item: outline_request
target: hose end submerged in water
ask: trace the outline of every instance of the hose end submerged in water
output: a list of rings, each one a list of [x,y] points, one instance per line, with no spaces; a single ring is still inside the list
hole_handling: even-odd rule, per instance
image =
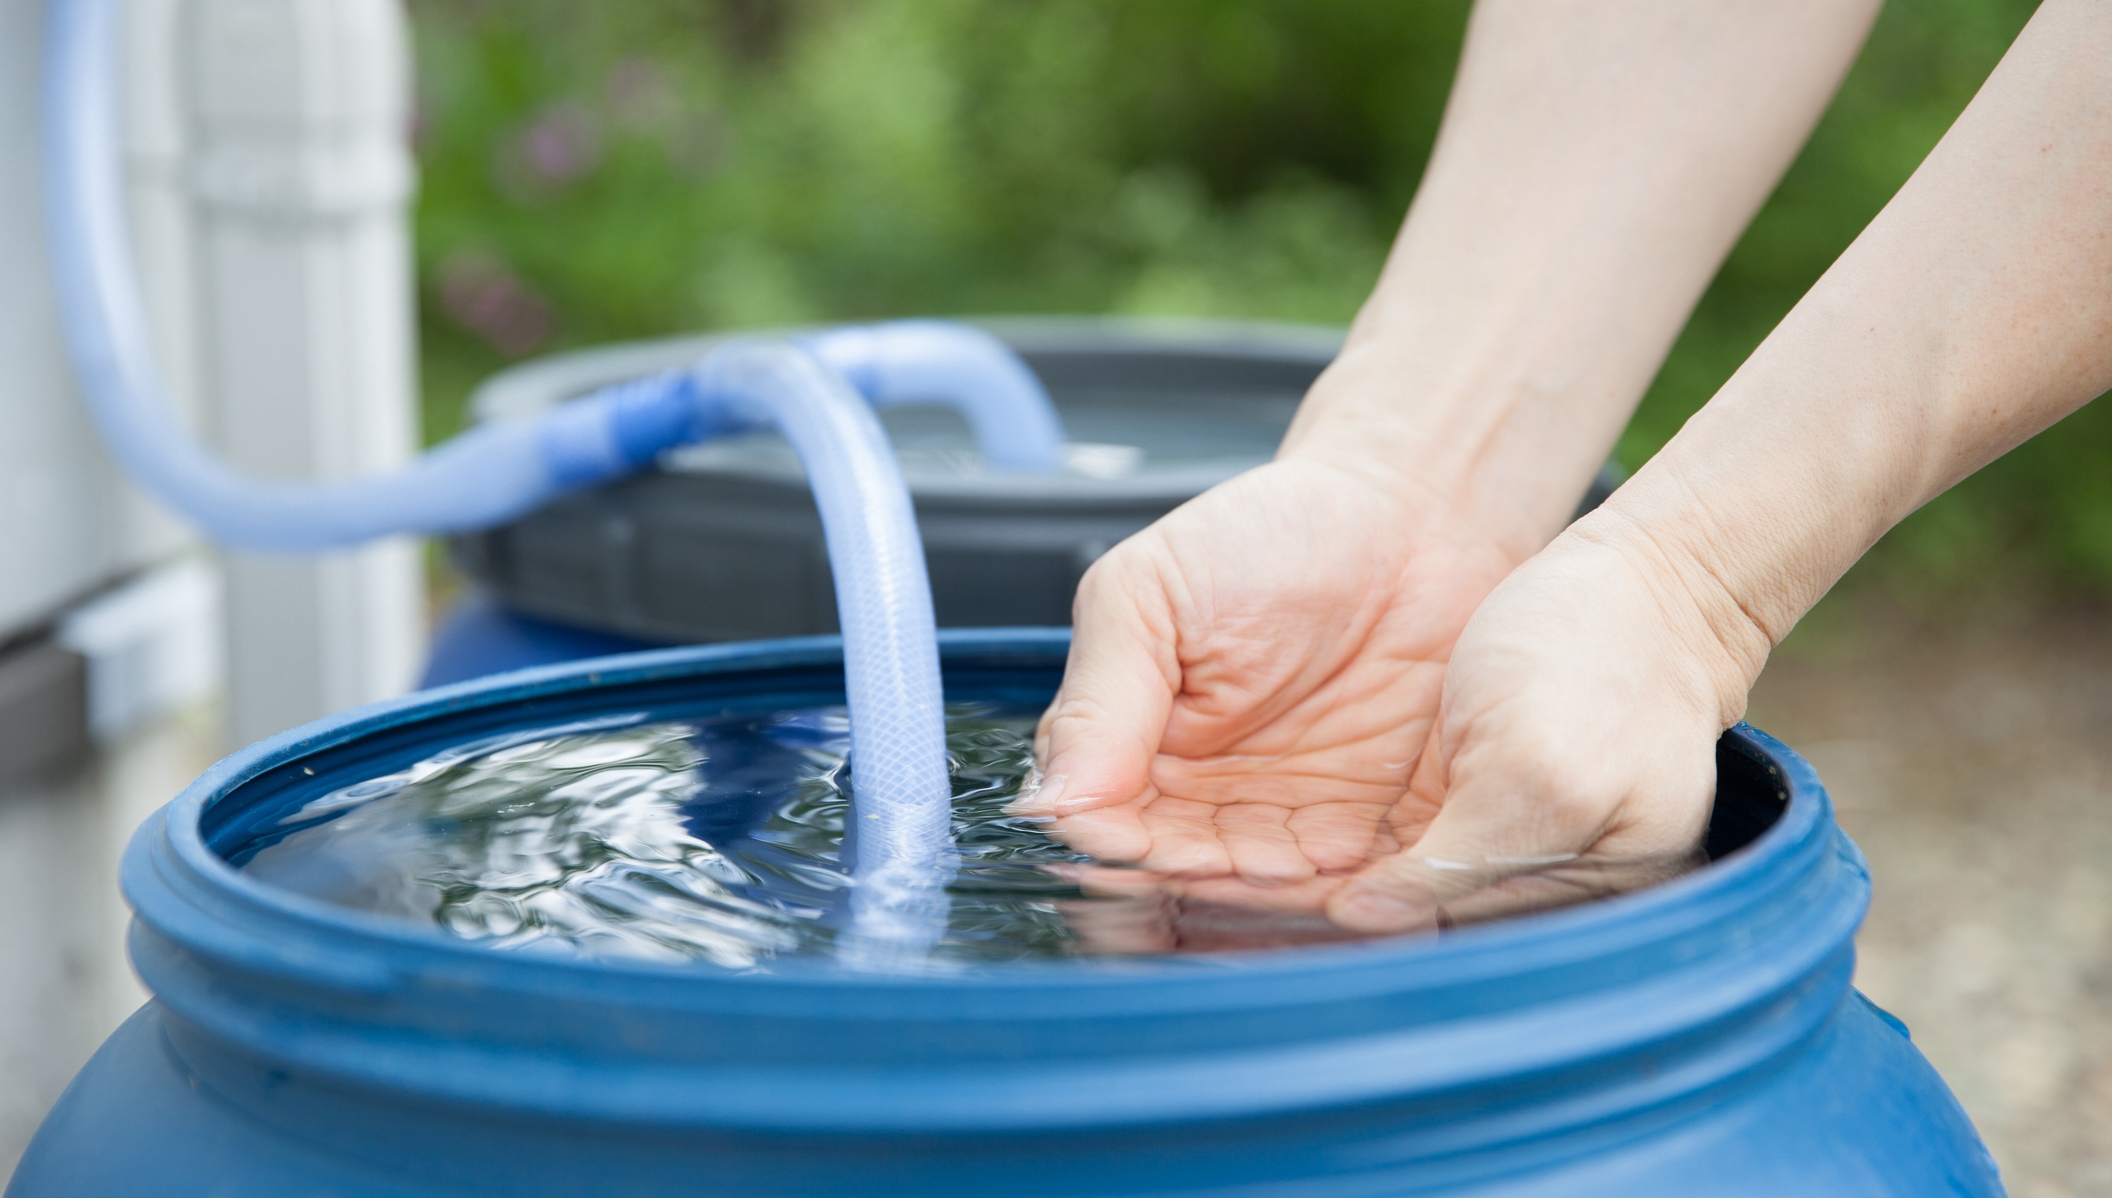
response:
[[[850,709],[853,845],[852,939],[890,946],[887,956],[927,948],[943,933],[948,905],[943,889],[956,870],[941,683],[931,594],[915,517],[895,456],[871,407],[836,373],[800,347],[783,341],[732,342],[709,353],[691,372],[697,408],[706,420],[774,426],[791,442],[805,469],[823,525],[843,636],[847,702]]]

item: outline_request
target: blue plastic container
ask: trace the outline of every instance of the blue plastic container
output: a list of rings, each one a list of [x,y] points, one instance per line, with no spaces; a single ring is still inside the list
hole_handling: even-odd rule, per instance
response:
[[[671,647],[616,634],[544,620],[509,609],[485,594],[472,592],[453,603],[436,623],[421,686],[427,688],[454,684],[503,672],[600,656]]]
[[[118,1196],[620,1195],[1455,1195],[1988,1195],[2002,1192],[1992,1163],[1954,1099],[1897,1025],[1851,991],[1852,936],[1868,900],[1868,875],[1810,768],[1776,741],[1743,726],[1723,739],[1711,868],[1645,893],[1446,936],[1227,956],[1018,965],[950,976],[873,976],[794,966],[763,976],[637,963],[558,960],[496,950],[264,887],[229,869],[217,852],[326,790],[400,767],[452,742],[609,713],[732,714],[841,700],[838,646],[823,639],[669,650],[515,673],[337,716],[229,757],[140,830],[124,862],[135,964],[156,996],[99,1051],[48,1117],[7,1192],[15,1198]],[[948,696],[1030,706],[1046,701],[1063,669],[1062,632],[951,633],[944,648]]]

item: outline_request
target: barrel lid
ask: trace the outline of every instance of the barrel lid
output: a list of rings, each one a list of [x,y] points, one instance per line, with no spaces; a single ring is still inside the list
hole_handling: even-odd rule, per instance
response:
[[[1066,470],[1048,475],[992,471],[983,464],[963,419],[946,408],[915,406],[881,412],[913,493],[925,497],[1055,501],[1185,498],[1271,459],[1305,389],[1341,348],[1342,331],[1322,326],[1230,321],[1095,317],[991,317],[965,321],[992,332],[1022,355],[1051,391],[1066,424]],[[615,381],[685,366],[732,334],[667,338],[571,351],[512,367],[489,378],[471,395],[470,410],[479,421],[525,417]],[[668,473],[710,475],[803,486],[803,472],[789,444],[773,431],[758,431],[683,448],[665,456],[659,466]]]

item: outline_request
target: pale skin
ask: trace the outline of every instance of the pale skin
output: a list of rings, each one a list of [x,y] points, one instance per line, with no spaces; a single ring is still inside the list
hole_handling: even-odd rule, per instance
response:
[[[1314,385],[1276,461],[1211,491],[1109,553],[1080,587],[1070,671],[1041,728],[1042,788],[1022,804],[1083,852],[1143,868],[1121,875],[1189,898],[1315,912],[1358,932],[1406,931],[1652,880],[1692,860],[1714,789],[1713,742],[1736,719],[1771,647],[1886,529],[1950,485],[2112,386],[2112,38],[2112,8],[2084,0],[2047,0],[1972,104],[1910,182],[1703,411],[1597,513],[1562,527],[1709,278],[1821,113],[1875,16],[1868,1],[1485,0],[1477,8],[1437,150],[1382,278],[1337,363]]]

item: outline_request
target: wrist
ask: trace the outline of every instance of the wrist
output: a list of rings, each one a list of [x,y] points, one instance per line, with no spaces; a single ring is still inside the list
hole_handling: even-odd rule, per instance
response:
[[[1757,680],[1777,638],[1725,581],[1705,554],[1695,552],[1684,538],[1639,523],[1633,516],[1609,503],[1577,521],[1550,546],[1548,556],[1576,558],[1587,578],[1595,569],[1619,573],[1621,588],[1646,597],[1657,609],[1662,631],[1675,658],[1689,664],[1697,673],[1688,683],[1713,700],[1720,725],[1727,728],[1743,716],[1747,694]]]
[[[1309,459],[1352,474],[1423,509],[1477,529],[1520,562],[1541,549],[1563,528],[1597,475],[1629,405],[1580,402],[1576,395],[1533,385],[1526,371],[1507,363],[1463,361],[1353,334],[1343,351],[1311,387],[1278,454],[1279,459]]]
[[[1878,440],[1836,427],[1830,440],[1788,418],[1750,375],[1729,385],[1609,500],[1570,530],[1580,537],[1605,544],[1636,564],[1671,604],[1696,613],[1721,651],[1724,692],[1742,694],[1756,680],[1768,653],[1894,520],[1901,480]]]
[[[1939,439],[1903,434],[1897,411],[1901,397],[1925,393],[1925,379],[1858,373],[1853,338],[1784,350],[1779,329],[1706,406],[1603,507],[1605,521],[1652,543],[1690,574],[1705,575],[1771,643],[1780,643],[1798,621],[1887,530],[1938,490],[1945,451]],[[1835,320],[1852,333],[1861,325]]]

